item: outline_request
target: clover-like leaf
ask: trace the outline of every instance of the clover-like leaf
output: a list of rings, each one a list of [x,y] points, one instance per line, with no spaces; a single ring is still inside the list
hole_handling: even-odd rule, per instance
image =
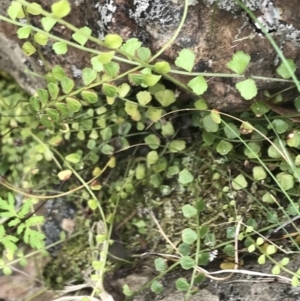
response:
[[[36,48],[28,41],[24,43],[22,47],[22,49],[26,55],[30,56],[36,52]]]
[[[89,27],[86,26],[81,28],[78,31],[73,34],[72,33],[72,38],[79,44],[82,46],[84,46],[88,40],[91,35],[92,31]]]
[[[67,44],[64,42],[55,42],[52,46],[52,48],[57,55],[62,55],[67,53],[68,49]]]
[[[174,92],[172,90],[166,89],[166,90],[158,92],[155,95],[155,97],[162,106],[166,107],[175,102],[176,99],[175,96]]]
[[[66,16],[70,13],[71,9],[71,6],[68,0],[61,0],[51,5],[51,10],[53,14],[56,18],[62,18]]]
[[[204,93],[207,90],[208,86],[206,81],[204,77],[202,76],[197,76],[188,82],[188,85],[193,91],[196,95],[200,95]]]
[[[237,51],[233,56],[231,61],[227,63],[227,67],[233,71],[238,74],[242,74],[246,69],[251,59],[251,57],[247,54],[246,54],[242,51]]]
[[[246,100],[250,100],[257,95],[257,88],[255,82],[252,78],[245,80],[238,83],[236,85],[237,90],[239,91],[242,97]]]
[[[190,171],[185,168],[181,172],[180,170],[178,181],[179,183],[184,185],[193,182],[194,178],[194,177],[190,172]]]
[[[293,60],[291,59],[286,59],[286,65],[283,61],[280,65],[276,70],[279,75],[283,78],[285,79],[289,79],[296,70],[297,68]],[[289,66],[286,66],[287,65]]]
[[[107,34],[104,39],[104,43],[107,47],[111,49],[115,49],[119,48],[122,44],[123,41],[121,36],[116,34]]]
[[[182,49],[179,54],[175,61],[175,65],[182,68],[183,69],[190,72],[192,71],[195,61],[195,55],[191,50],[187,49]]]
[[[83,69],[82,73],[82,77],[85,85],[87,86],[93,82],[97,77],[97,72],[94,70],[90,68],[86,68],[84,69]]]

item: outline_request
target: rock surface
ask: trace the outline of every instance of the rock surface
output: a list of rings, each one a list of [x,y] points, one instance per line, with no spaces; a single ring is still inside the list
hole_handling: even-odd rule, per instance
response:
[[[172,63],[181,49],[186,48],[193,50],[196,56],[195,72],[231,73],[225,65],[237,50],[241,50],[251,55],[251,64],[247,74],[268,77],[277,77],[276,72],[279,62],[279,58],[267,39],[260,32],[259,25],[252,22],[247,14],[241,10],[234,0],[223,0],[219,1],[211,0],[191,0],[185,24],[175,42],[159,57]],[[138,38],[155,53],[165,45],[173,35],[179,24],[184,10],[183,1],[173,0],[101,0],[89,1],[81,0],[72,2],[72,13],[65,19],[74,25],[80,27],[87,25],[93,30],[93,34],[101,39],[108,33],[118,33],[126,40],[132,37]],[[251,9],[268,30],[284,53],[287,58],[293,59],[298,67],[300,66],[300,21],[298,17],[300,10],[297,0],[286,1],[282,0],[271,1],[265,0],[244,0],[243,2]],[[41,85],[41,79],[24,74],[24,64],[33,72],[41,74],[40,68],[37,57],[28,58],[22,55],[15,33],[16,27],[1,22],[0,37],[1,48],[0,53],[0,68],[7,70],[16,78],[18,82],[30,92]],[[204,96],[212,107],[229,111],[242,109],[250,104],[241,99],[234,86],[237,80],[232,79],[212,78],[209,81],[209,89]],[[68,55],[57,57],[47,45],[41,49],[47,61],[53,65],[59,63],[75,77],[80,75],[80,69],[89,66],[90,55],[70,47]],[[286,88],[289,84],[263,81],[258,81],[257,84],[261,91],[267,90],[276,91]],[[68,39],[71,33],[62,26],[56,26],[53,33]],[[0,3],[0,14],[4,15],[10,1],[5,0]],[[54,0],[37,0],[48,11]],[[190,78],[180,76],[180,80],[186,83]],[[124,71],[129,66],[123,66]]]

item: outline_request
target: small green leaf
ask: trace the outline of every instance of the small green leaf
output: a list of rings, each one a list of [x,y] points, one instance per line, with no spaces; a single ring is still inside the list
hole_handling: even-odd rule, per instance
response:
[[[46,104],[47,103],[49,98],[48,91],[43,89],[38,89],[37,92],[38,95],[40,100],[43,104]]]
[[[101,152],[106,155],[113,155],[114,151],[114,147],[108,144],[106,144],[101,148]]]
[[[7,276],[12,274],[12,270],[9,266],[5,266],[2,270],[3,274]]]
[[[136,96],[139,103],[140,104],[143,106],[147,105],[151,100],[152,98],[151,94],[147,91],[141,91],[139,92],[138,92]]]
[[[251,57],[247,54],[246,54],[242,51],[237,51],[233,56],[231,61],[227,63],[227,67],[237,74],[242,74],[246,69],[251,59]]]
[[[298,148],[300,144],[300,132],[297,130],[296,130],[292,131],[292,132],[288,134],[287,139],[287,144],[288,146]],[[280,145],[279,146],[278,144],[279,148],[281,148]],[[279,155],[281,158],[280,154]]]
[[[187,49],[182,49],[179,54],[175,61],[175,65],[187,71],[191,72],[194,66],[195,60],[195,55],[191,50]]]
[[[260,158],[261,152],[261,148],[260,144],[259,144],[255,142],[249,142],[245,147],[244,154],[250,159],[255,159]]]
[[[41,23],[43,28],[46,32],[49,32],[53,27],[56,23],[58,21],[54,18],[49,16],[50,17],[44,17],[41,19]]]
[[[44,46],[47,44],[48,40],[48,36],[40,32],[37,32],[34,36],[34,41],[39,44],[39,45]]]
[[[49,94],[50,94],[51,99],[56,99],[58,96],[59,90],[58,85],[53,83],[49,83],[47,86]]]
[[[52,108],[47,108],[45,111],[50,117],[52,121],[57,122],[59,121],[59,113],[57,112],[58,111]]]
[[[29,100],[29,103],[33,110],[38,111],[40,110],[40,102],[38,98],[34,96],[31,96]]]
[[[98,200],[94,199],[90,200],[89,199],[88,204],[89,208],[93,210],[93,211],[97,209],[98,207]]]
[[[227,155],[233,148],[232,142],[231,144],[230,142],[223,140],[221,140],[217,145],[216,150],[219,154],[223,155]]]
[[[136,85],[139,86],[143,84],[144,80],[144,75],[142,74],[129,74],[128,77],[129,81],[132,85]]]
[[[20,17],[19,15],[23,13],[24,14],[22,7],[22,4],[16,1],[12,1],[10,5],[7,10],[7,13],[9,17],[13,20]]]
[[[281,261],[281,264],[284,266],[288,264],[289,264],[290,260],[288,257],[284,257]]]
[[[175,102],[176,100],[174,92],[172,90],[166,89],[167,90],[157,92],[155,95],[155,97],[162,106],[166,107]]]
[[[255,181],[259,181],[264,180],[267,176],[265,169],[261,166],[255,166],[253,169],[253,177]]]
[[[151,135],[146,136],[144,140],[145,142],[149,147],[149,148],[153,149],[157,149],[160,145],[160,139],[155,135],[153,134],[149,134]]]
[[[184,217],[189,218],[190,218],[196,215],[198,211],[197,210],[195,207],[189,204],[187,204],[182,207],[182,210]]]
[[[161,118],[162,114],[162,109],[158,109],[154,107],[150,106],[147,110],[146,114],[147,116],[152,122],[156,122]]]
[[[104,39],[104,43],[107,47],[111,49],[115,49],[119,48],[122,44],[123,40],[122,40],[121,36],[120,36],[116,34],[107,34]]]
[[[149,48],[142,47],[138,49],[137,52],[137,53],[139,57],[142,61],[147,62],[151,56],[151,52]]]
[[[248,252],[250,253],[254,252],[256,248],[255,244],[250,244],[252,245],[248,246]]]
[[[60,171],[57,175],[58,177],[61,181],[65,181],[67,180],[71,177],[72,173],[72,171],[70,170],[64,170]]]
[[[266,255],[265,254],[261,254],[263,255],[259,256],[258,260],[258,264],[261,264],[259,265],[265,264],[266,260]]]
[[[269,192],[265,193],[262,197],[262,201],[266,203],[271,203],[269,204],[275,203],[275,197],[270,193]]]
[[[42,8],[40,4],[36,3],[29,3],[26,8],[26,11],[31,14],[34,15],[40,15],[42,11]]]
[[[196,265],[195,260],[189,256],[182,256],[179,261],[182,268],[186,270],[188,270],[192,268]]]
[[[55,105],[56,108],[62,113],[66,115],[68,115],[69,111],[70,112],[66,104],[62,103],[60,103],[56,102]]]
[[[62,66],[56,65],[55,65],[52,70],[51,72],[54,78],[58,79],[56,80],[60,80],[64,77],[66,77],[66,75],[64,71],[61,67]]]
[[[169,152],[175,153],[183,151],[186,147],[186,141],[184,140],[173,140],[169,143],[168,148],[171,151]]]
[[[257,88],[255,82],[252,78],[245,80],[240,82],[236,84],[236,88],[240,93],[242,97],[246,100],[250,100],[257,95]]]
[[[264,239],[262,237],[258,237],[256,241],[256,244],[259,246],[263,244],[264,243]]]
[[[140,180],[145,178],[145,173],[146,169],[144,164],[138,164],[138,166],[137,166],[135,171],[135,175],[138,180]]]
[[[67,96],[66,101],[67,106],[71,112],[77,112],[79,111],[81,107],[81,103],[76,99],[74,98],[68,97]]]
[[[180,171],[178,181],[179,183],[185,185],[190,183],[193,182],[194,178],[194,176],[186,169],[182,169],[184,170]]]
[[[178,249],[181,255],[189,255],[191,251],[191,249],[189,245],[185,243],[181,243],[178,247]]]
[[[245,178],[242,174],[239,174],[238,176],[233,179],[232,186],[235,190],[240,190],[247,187],[248,185],[248,184]]]
[[[51,116],[49,116],[46,114],[42,114],[40,117],[40,122],[46,127],[50,129],[53,129],[54,127],[54,125],[50,117]]]
[[[188,82],[188,86],[191,88],[196,95],[200,95],[202,94],[207,90],[208,86],[206,81],[204,77],[200,75],[194,78]]]
[[[277,72],[282,78],[287,79],[291,78],[292,74],[296,71],[297,68],[293,60],[291,59],[286,59],[286,62],[289,67],[289,69],[288,69],[284,63],[283,61],[278,68],[276,70]],[[290,73],[291,70],[292,73]],[[290,71],[288,70],[290,69]]]
[[[143,77],[143,84],[145,84],[145,85],[150,87],[155,85],[160,80],[162,76],[161,75],[145,74]]]
[[[36,48],[29,42],[28,41],[26,42],[22,45],[22,49],[26,55],[30,56],[36,52]]]
[[[223,249],[223,251],[226,255],[230,257],[234,257],[235,251],[235,247],[231,244],[227,244]]]
[[[157,62],[156,64],[155,62],[154,68],[155,66],[155,71],[162,74],[168,73],[171,69],[170,65],[168,64],[170,63],[164,62]]]
[[[292,277],[292,279],[291,283],[293,287],[298,287],[300,283],[299,278],[300,277],[296,275]]]
[[[135,55],[136,50],[140,48],[142,44],[137,38],[130,38],[132,39],[128,39],[125,44],[122,45],[120,49],[133,56]]]
[[[204,238],[208,233],[209,231],[209,227],[205,225],[203,225],[199,227],[198,232],[200,238]]]
[[[279,275],[281,271],[280,267],[277,265],[275,265],[272,270],[272,274],[275,275]]]
[[[103,71],[103,64],[99,61],[98,56],[93,56],[95,57],[92,57],[90,61],[91,61],[92,68],[96,71],[99,72]]]
[[[89,90],[84,90],[86,91],[82,91],[81,94],[82,98],[86,101],[91,104],[97,103],[98,101],[98,94],[96,92]]]
[[[67,44],[64,42],[55,42],[52,46],[52,48],[57,55],[63,55],[67,53],[68,49]]]
[[[156,258],[154,262],[155,268],[155,270],[159,272],[163,272],[163,271],[167,270],[167,266],[165,260],[162,258]]]
[[[163,286],[159,281],[155,280],[151,283],[151,284],[150,288],[152,292],[157,293],[155,294],[160,294],[163,290]]]
[[[119,96],[122,97],[126,97],[127,95],[130,91],[130,89],[131,89],[129,84],[125,83],[122,84],[117,88]]]
[[[181,277],[182,278],[178,278],[175,283],[176,287],[177,290],[180,291],[188,291],[188,290],[190,286],[190,285],[187,281],[186,279]]]
[[[198,198],[196,201],[195,206],[199,212],[201,212],[205,210],[206,208],[206,204],[203,199]]]
[[[20,39],[24,39],[28,38],[31,32],[31,28],[27,26],[23,26],[25,27],[20,27],[17,32],[18,38]]]
[[[178,166],[170,166],[167,171],[167,178],[172,178],[173,176],[178,174],[179,172],[180,171]]]
[[[116,87],[112,85],[108,84],[103,84],[102,87],[102,91],[106,96],[110,97],[114,97],[118,96],[118,91]]]
[[[155,151],[150,151],[147,155],[147,164],[150,165],[154,164],[158,161],[159,157],[158,153]]]
[[[106,64],[110,62],[111,62],[112,58],[114,57],[115,51],[109,51],[107,52],[103,52],[97,56],[96,55],[93,59],[101,63],[102,64]]]
[[[75,85],[73,80],[69,79],[71,78],[63,77],[65,78],[62,78],[60,82],[62,87],[62,89],[64,93],[65,94],[69,94],[73,89]]]
[[[280,119],[275,119],[272,121],[272,125],[274,129],[277,132],[275,133],[281,134],[285,133],[288,130],[289,126],[284,120]]]
[[[138,107],[137,104],[135,104],[131,102],[127,101],[125,104],[125,111],[128,115],[133,116],[135,116],[136,115],[138,111]]]
[[[235,238],[236,234],[236,226],[230,226],[226,228],[226,237],[230,239]]]
[[[174,128],[171,122],[167,121],[169,122],[167,122],[161,126],[163,127],[161,128],[163,137],[165,137],[165,138],[173,136],[175,132]],[[184,142],[184,146],[185,148],[185,144]],[[178,141],[180,141],[179,139]]]
[[[81,155],[77,153],[72,153],[68,155],[64,158],[68,161],[75,164],[80,162],[81,158]]]
[[[83,69],[82,73],[82,77],[85,85],[87,86],[93,82],[97,77],[97,72],[94,70],[90,68],[86,68],[84,69]]]
[[[103,65],[104,69],[105,72],[112,78],[114,78],[119,72],[120,67],[118,63],[113,62],[109,62],[109,63]]]
[[[183,242],[190,245],[190,244],[194,243],[197,239],[197,233],[193,230],[189,228],[185,228],[182,232],[182,238]]]
[[[131,290],[129,286],[126,284],[124,284],[123,287],[123,291],[124,295],[129,297],[133,295],[134,294]]]
[[[197,108],[199,110],[206,110],[208,108],[207,101],[206,103],[205,99],[201,98],[197,100],[194,104],[195,108]]]
[[[259,117],[264,114],[268,112],[270,109],[265,103],[260,101],[257,101],[253,103],[250,108],[251,108],[251,109],[256,116]]]
[[[212,109],[210,114],[212,119],[215,123],[219,124],[221,123],[221,119],[220,112],[214,109]]]
[[[226,123],[225,125],[224,132],[226,136],[228,139],[232,139],[236,138],[240,136],[240,132],[237,126],[233,123]]]
[[[87,26],[80,28],[78,31],[73,34],[72,33],[72,38],[79,44],[82,46],[84,46],[90,37],[92,32],[92,30],[88,27]]]
[[[66,16],[70,13],[71,9],[71,8],[70,4],[68,0],[61,0],[51,5],[51,10],[53,14],[56,18],[62,18]]]
[[[219,128],[219,125],[213,121],[212,116],[211,118],[211,114],[206,115],[203,119],[203,123],[204,129],[208,132],[217,132]]]
[[[282,173],[278,173],[276,176],[277,179],[283,190],[288,190],[294,187],[294,177],[291,175],[285,172],[280,172]]]

